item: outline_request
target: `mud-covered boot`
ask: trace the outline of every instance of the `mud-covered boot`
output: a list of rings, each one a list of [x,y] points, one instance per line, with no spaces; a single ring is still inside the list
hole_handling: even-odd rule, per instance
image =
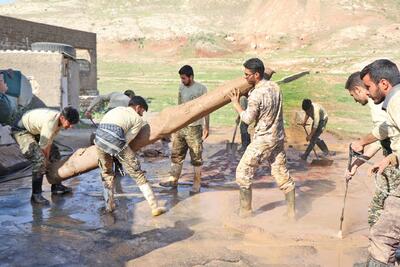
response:
[[[37,174],[33,174],[32,177],[32,191],[31,202],[36,204],[45,205],[49,205],[50,203],[47,199],[42,196],[42,189],[43,175]]]
[[[252,202],[252,191],[251,187],[249,188],[240,187],[240,203],[239,216],[243,218],[250,217],[252,214],[252,206],[251,208]]]
[[[287,212],[286,214],[288,218],[293,219],[295,218],[295,189],[294,187],[291,191],[285,194],[285,198],[287,203]]]
[[[106,212],[113,212],[115,209],[115,205],[113,187],[114,187],[112,183],[111,186],[109,183],[103,182],[103,195],[105,202],[105,208]]]
[[[139,186],[139,188],[143,194],[148,203],[151,208],[152,215],[154,216],[158,216],[166,212],[166,208],[158,205],[158,203],[151,187],[149,183],[145,183],[145,184]]]
[[[160,182],[159,185],[164,187],[177,188],[178,184],[178,180],[181,174],[182,168],[182,164],[178,164],[172,163],[171,166],[170,175],[167,179],[167,180]]]
[[[194,176],[193,185],[190,191],[191,194],[195,194],[200,192],[201,182],[201,166],[195,166],[194,169]]]

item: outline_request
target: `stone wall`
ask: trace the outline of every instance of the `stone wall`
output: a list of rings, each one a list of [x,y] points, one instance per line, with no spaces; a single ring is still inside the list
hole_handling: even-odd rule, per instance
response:
[[[88,51],[90,58],[90,72],[86,75],[81,75],[80,80],[81,95],[85,95],[89,93],[94,95],[98,95],[97,86],[97,53],[96,34],[92,33],[60,27],[13,18],[4,16],[0,16],[0,50],[29,50],[32,43],[37,42],[51,42],[68,44],[78,49],[84,49]]]

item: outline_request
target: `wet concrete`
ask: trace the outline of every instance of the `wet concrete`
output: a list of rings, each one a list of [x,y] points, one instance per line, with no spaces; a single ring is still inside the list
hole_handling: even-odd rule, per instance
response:
[[[43,195],[51,201],[51,206],[42,208],[30,204],[30,177],[2,183],[0,189],[0,266],[248,266],[349,266],[366,258],[368,242],[367,210],[373,188],[372,180],[363,176],[364,171],[351,182],[345,216],[343,241],[337,238],[344,188],[343,174],[347,163],[347,142],[339,141],[334,136],[327,136],[332,148],[338,152],[331,167],[312,167],[298,160],[299,150],[305,146],[295,140],[288,140],[288,167],[296,181],[297,199],[297,217],[295,222],[288,221],[284,214],[286,208],[283,194],[276,187],[267,164],[263,164],[257,173],[254,186],[253,201],[254,217],[244,219],[237,216],[239,200],[237,187],[234,181],[235,168],[241,156],[226,157],[224,139],[227,135],[227,129],[212,129],[212,134],[205,144],[203,186],[201,194],[189,195],[193,171],[188,160],[185,165],[178,190],[166,190],[158,186],[159,181],[168,176],[169,158],[141,158],[143,168],[154,185],[156,194],[169,211],[160,217],[152,218],[150,209],[131,177],[119,177],[116,184],[118,207],[113,214],[104,214],[101,183],[97,169],[65,182],[73,188],[73,194],[62,196],[51,196],[50,187],[46,182]],[[85,134],[71,135],[62,141],[72,144],[79,144],[72,139],[86,139]]]

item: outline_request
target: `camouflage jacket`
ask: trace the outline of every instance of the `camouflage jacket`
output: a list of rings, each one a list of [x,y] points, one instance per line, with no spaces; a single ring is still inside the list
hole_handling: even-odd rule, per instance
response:
[[[248,101],[248,105],[245,111],[241,112],[240,116],[241,120],[247,124],[251,124],[255,120],[255,130],[253,140],[261,140],[267,142],[274,143],[285,138],[283,116],[282,108],[283,103],[281,90],[275,82],[265,80],[261,80],[249,94]]]

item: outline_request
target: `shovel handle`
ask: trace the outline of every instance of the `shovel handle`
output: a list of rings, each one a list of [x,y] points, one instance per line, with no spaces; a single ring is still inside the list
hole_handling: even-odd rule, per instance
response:
[[[233,135],[231,144],[233,144],[234,143],[237,130],[238,126],[240,122],[241,121],[237,122],[236,123]]]
[[[98,128],[97,124],[94,122],[92,118],[89,118],[91,122],[95,128]]]

